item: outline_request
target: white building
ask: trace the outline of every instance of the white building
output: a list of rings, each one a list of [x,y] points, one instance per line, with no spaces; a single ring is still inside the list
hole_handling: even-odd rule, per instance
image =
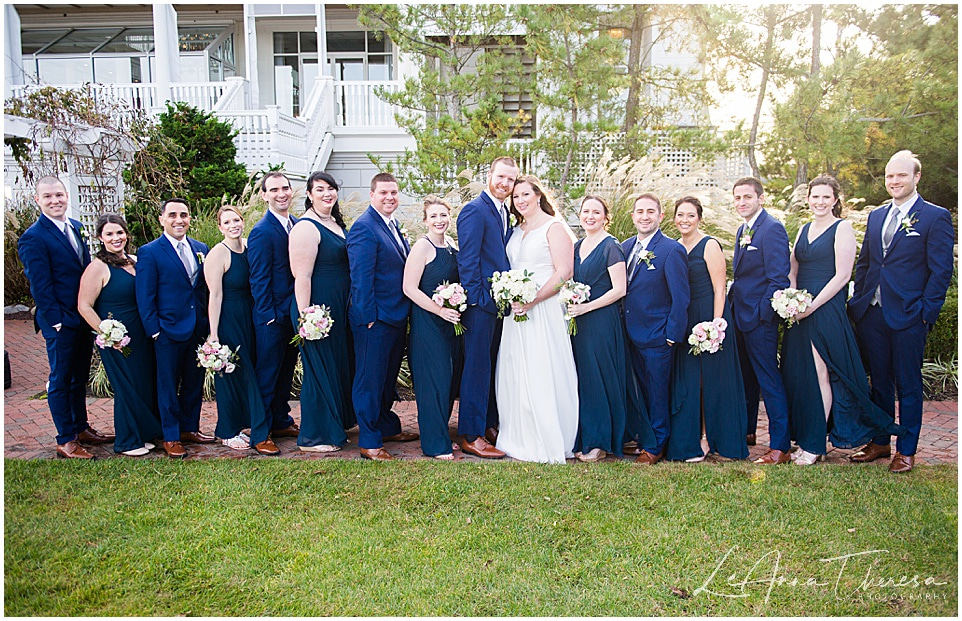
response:
[[[388,39],[358,25],[357,10],[344,5],[300,4],[4,4],[5,99],[22,91],[24,85],[40,83],[73,88],[88,82],[95,91],[108,91],[152,112],[162,111],[167,100],[185,101],[234,124],[241,131],[235,140],[239,159],[252,173],[280,163],[293,179],[303,179],[314,170],[326,170],[340,180],[346,196],[355,191],[366,197],[370,178],[377,172],[368,153],[390,159],[415,145],[412,137],[395,125],[394,110],[375,95],[376,88],[395,90],[415,69]],[[654,48],[650,62],[685,66],[695,58],[675,58],[661,45]],[[505,101],[507,110],[531,104]]]

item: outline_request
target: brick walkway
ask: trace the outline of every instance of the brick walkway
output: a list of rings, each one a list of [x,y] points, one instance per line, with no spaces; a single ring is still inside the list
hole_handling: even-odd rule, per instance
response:
[[[49,371],[42,337],[34,332],[31,321],[5,320],[3,328],[4,348],[9,352],[14,385],[4,393],[4,456],[11,458],[53,458],[55,453],[55,431],[45,400],[31,398],[43,392]],[[958,463],[958,402],[926,402],[917,460],[921,464]],[[281,438],[276,441],[286,458],[301,459],[359,458],[356,428],[348,432],[349,443],[341,452],[325,455],[304,453],[296,450],[296,438]],[[89,424],[101,431],[113,431],[112,399],[88,398]],[[217,445],[187,445],[191,458],[235,458],[266,459],[252,451],[236,451]],[[424,459],[418,441],[402,444],[390,444],[386,447],[397,457],[404,459]],[[415,403],[407,401],[396,404],[395,411],[400,416],[404,430],[417,430]],[[768,441],[766,416],[762,413],[759,420],[758,446],[750,447],[750,457],[755,458],[764,453]],[[205,401],[201,415],[201,430],[213,433],[216,417],[216,405]],[[826,461],[833,463],[849,463],[846,458],[853,451],[842,449],[830,449]],[[87,447],[100,458],[115,457],[111,444]],[[299,420],[299,402],[291,402],[294,419]],[[456,408],[451,423],[452,438],[456,434],[457,414]],[[159,458],[164,455],[162,450],[156,450],[148,458]],[[463,455],[464,460],[481,460],[469,455]],[[887,464],[887,460],[879,460],[875,465]]]

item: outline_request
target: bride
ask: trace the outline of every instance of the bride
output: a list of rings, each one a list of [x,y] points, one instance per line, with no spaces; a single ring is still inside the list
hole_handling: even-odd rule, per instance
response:
[[[577,430],[579,409],[576,371],[562,306],[557,298],[558,286],[573,274],[573,232],[559,216],[538,178],[523,175],[515,184],[512,199],[512,210],[519,223],[508,242],[506,250],[512,269],[532,272],[539,288],[534,302],[512,305],[512,313],[530,315],[526,322],[505,319],[496,370],[496,395],[501,424],[496,447],[514,458],[525,461],[560,463],[571,457]]]

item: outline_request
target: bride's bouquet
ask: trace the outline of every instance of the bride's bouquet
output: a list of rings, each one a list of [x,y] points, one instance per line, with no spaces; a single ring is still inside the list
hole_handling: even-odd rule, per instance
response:
[[[217,373],[220,375],[232,373],[236,368],[239,358],[239,354],[240,344],[235,350],[231,350],[229,346],[220,344],[216,341],[208,341],[198,346],[197,353],[198,365],[206,370]]]
[[[324,305],[311,305],[304,309],[301,313],[298,319],[298,333],[292,338],[291,343],[298,346],[302,345],[305,340],[320,340],[328,336],[334,322],[328,306]]]
[[[463,312],[467,309],[467,295],[460,283],[453,283],[443,282],[435,289],[432,299],[438,306]],[[454,325],[454,331],[456,336],[462,335],[465,331],[465,327],[459,322]]]
[[[111,313],[108,313],[108,318],[100,322],[94,343],[101,349],[114,348],[117,344],[121,347],[120,351],[125,357],[130,355],[131,351],[128,345],[131,340],[126,327],[121,321],[113,319]]]
[[[575,318],[569,316],[567,310],[568,304],[581,304],[588,301],[590,296],[590,286],[570,279],[561,283],[559,287],[559,299],[564,309],[564,317],[568,324],[568,334],[572,336],[577,335],[577,327]]]
[[[538,286],[532,279],[534,274],[525,270],[510,270],[503,272],[495,272],[489,280],[492,284],[491,289],[492,297],[499,308],[498,317],[502,319],[514,301],[524,305],[534,300],[537,294]],[[519,315],[515,314],[513,319],[517,322],[527,321],[530,317],[526,314]]]
[[[813,301],[812,295],[806,289],[797,289],[789,287],[776,291],[773,295],[771,302],[772,306],[775,311],[782,319],[786,320],[788,329],[798,322],[795,316],[807,310]]]
[[[691,334],[688,338],[688,342],[691,347],[689,353],[696,356],[705,353],[713,354],[722,349],[722,344],[725,338],[725,331],[728,326],[727,321],[722,318],[715,318],[714,320],[701,322],[693,326]]]

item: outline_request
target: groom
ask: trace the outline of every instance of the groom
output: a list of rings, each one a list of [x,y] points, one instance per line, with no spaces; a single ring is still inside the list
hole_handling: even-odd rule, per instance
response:
[[[500,341],[501,321],[497,317],[497,307],[491,296],[489,279],[495,271],[505,271],[510,269],[505,247],[511,232],[506,201],[511,194],[519,172],[517,164],[511,157],[499,157],[493,161],[487,177],[487,188],[476,198],[463,207],[457,219],[459,243],[458,264],[460,280],[468,296],[469,308],[461,315],[465,330],[464,369],[460,388],[458,434],[464,437],[459,443],[463,451],[484,458],[503,458],[505,453],[494,447],[498,418],[493,393],[492,373]]]
[[[896,391],[899,397],[899,424],[908,430],[907,436],[899,438],[889,469],[893,474],[912,471],[922,420],[923,399],[921,366],[927,335],[937,321],[953,271],[953,225],[948,211],[924,200],[916,190],[922,174],[920,161],[911,151],[900,151],[891,158],[885,169],[885,186],[892,199],[891,204],[872,211],[869,216],[864,239],[855,270],[854,293],[848,303],[848,311],[856,326],[856,332],[871,380],[871,400],[894,419]],[[891,455],[890,436],[878,436],[850,457],[853,462],[868,462]]]

